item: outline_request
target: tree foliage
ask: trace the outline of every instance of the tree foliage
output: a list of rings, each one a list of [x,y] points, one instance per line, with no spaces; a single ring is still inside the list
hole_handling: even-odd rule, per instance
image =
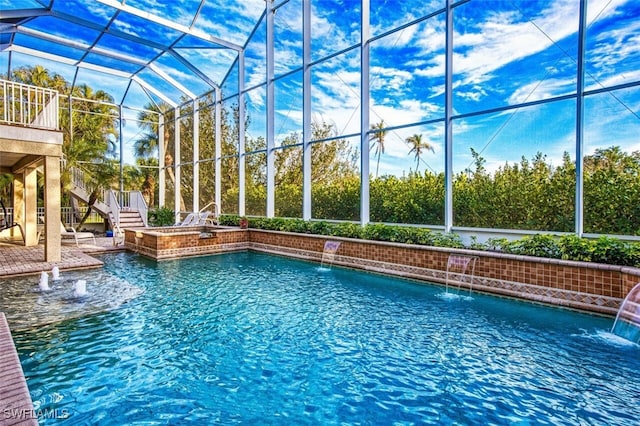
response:
[[[453,209],[455,226],[467,227],[566,232],[575,231],[576,165],[566,152],[560,164],[552,165],[542,152],[514,163],[507,162],[496,170],[489,172],[480,154],[472,149],[473,167],[453,176]],[[198,166],[200,205],[215,199],[215,135],[214,94],[210,93],[195,102],[185,102],[177,112],[167,105],[150,105],[137,117],[143,135],[135,141],[137,165],[124,167],[125,189],[141,190],[151,206],[157,201],[159,125],[158,116],[163,115],[163,145],[166,182],[166,207],[177,210],[189,210],[194,197],[193,178]],[[56,89],[62,96],[60,115],[65,163],[62,173],[63,193],[70,183],[69,168],[75,166],[85,170],[93,190],[118,186],[114,157],[118,115],[110,95],[85,85],[72,86],[62,77],[40,66],[16,68],[9,77],[18,82]],[[600,234],[640,235],[640,152],[625,152],[618,146],[598,149],[583,159],[584,232]],[[339,137],[334,125],[323,122],[313,122],[311,140],[325,140],[311,144],[311,171],[312,217],[317,219],[358,221],[360,217],[360,177],[357,164],[358,154],[348,141]],[[419,170],[420,157],[433,148],[417,134],[406,138],[417,166],[401,176],[376,174],[370,177],[370,217],[373,222],[444,225],[444,174]],[[238,97],[224,101],[220,119],[222,154],[221,152],[222,212],[232,214],[237,213],[240,190],[238,177],[240,164],[245,166],[245,206],[249,214],[262,215],[266,213],[267,148],[264,138],[245,136],[245,154],[240,155],[238,146],[239,126]],[[302,217],[303,158],[301,133],[292,132],[274,150],[276,216]],[[378,164],[384,152],[384,123],[373,124],[369,143]],[[199,114],[199,152],[194,152],[194,106]],[[179,131],[180,158],[174,158],[176,131]],[[174,194],[178,185],[182,188],[178,207],[174,206]],[[180,182],[176,182],[176,168],[180,166]],[[247,114],[244,125],[248,127],[251,119]]]
[[[59,124],[63,134],[63,151],[64,159],[61,174],[62,193],[67,201],[66,192],[71,186],[71,168],[83,169],[87,186],[90,193],[88,204],[90,208],[98,198],[100,192],[117,184],[117,175],[113,173],[116,146],[115,142],[118,138],[117,126],[118,122],[118,112],[113,103],[113,99],[106,91],[96,90],[85,84],[73,86],[61,76],[51,72],[39,65],[31,67],[20,67],[13,70],[10,77],[13,81],[57,90],[60,94]]]
[[[453,202],[454,224],[463,227],[565,232],[575,231],[576,165],[566,152],[560,164],[551,164],[543,152],[514,163],[506,162],[495,171],[488,171],[481,155],[472,149],[473,167],[453,176]],[[616,146],[596,151],[584,159],[584,230],[591,233],[640,235],[640,152],[626,153]],[[199,163],[200,205],[215,199],[215,122],[213,93],[200,99],[197,104],[186,102],[178,111],[178,121],[169,107],[156,108],[164,117],[164,141],[167,207],[173,208],[176,167],[180,167],[181,200],[177,210],[188,210],[193,198],[194,162]],[[419,170],[420,158],[433,147],[418,134],[406,138],[417,168],[401,176],[392,175],[370,176],[370,217],[373,222],[444,225],[445,178],[443,173]],[[358,154],[347,140],[339,138],[335,126],[324,122],[313,122],[311,140],[329,140],[311,144],[311,171],[312,217],[317,219],[358,221],[360,217],[360,177],[357,165]],[[266,215],[267,149],[264,138],[245,135],[245,154],[240,155],[238,143],[239,127],[238,98],[225,100],[221,113],[221,209],[223,213],[237,214],[240,193],[239,170],[241,163],[245,168],[245,208],[250,215]],[[301,133],[292,132],[273,150],[275,167],[275,215],[282,217],[302,217],[303,157]],[[140,164],[146,164],[157,152],[157,118],[140,116],[145,132],[135,145]],[[384,153],[384,126],[383,121],[371,127],[370,150],[375,149],[377,164]],[[129,172],[132,184],[144,188],[150,199],[158,174]],[[193,106],[199,109],[199,152],[193,152]],[[180,158],[173,159],[176,123],[180,126]],[[252,118],[246,116],[245,128]]]
[[[72,86],[60,75],[51,73],[40,65],[32,67],[19,67],[12,71],[12,80],[22,83],[54,89],[60,93],[61,97],[59,116],[61,129],[63,133],[63,147],[66,163],[69,167],[76,166],[85,162],[92,162],[110,155],[112,159],[116,149],[115,142],[118,138],[117,127],[117,120],[118,114],[113,105],[113,98],[107,93],[101,90],[95,91],[86,84]]]
[[[272,218],[249,218],[249,228],[258,229],[324,235],[329,236],[432,246],[436,247],[463,248],[485,251],[498,251],[510,254],[568,260],[592,262],[625,266],[640,267],[640,243],[621,241],[617,239],[603,236],[597,239],[589,239],[570,234],[558,237],[550,234],[538,234],[511,241],[503,238],[490,240],[485,243],[472,242],[467,248],[463,243],[459,235],[432,231],[424,228],[376,223],[370,223],[363,227],[347,222],[304,221],[300,219]],[[220,219],[220,225],[237,226],[241,218],[233,215],[223,215]]]

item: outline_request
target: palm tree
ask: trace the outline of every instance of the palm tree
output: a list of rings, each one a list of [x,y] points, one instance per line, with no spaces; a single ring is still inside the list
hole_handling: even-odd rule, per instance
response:
[[[63,195],[71,188],[71,169],[84,164],[91,164],[94,168],[90,170],[85,170],[85,176],[89,182],[96,181],[98,189],[93,190],[89,200],[89,208],[93,205],[100,188],[107,186],[106,178],[118,180],[109,173],[104,173],[99,164],[109,162],[109,157],[115,153],[115,142],[118,138],[117,125],[118,114],[113,105],[113,99],[108,93],[101,90],[95,91],[89,86],[84,84],[73,87],[61,76],[57,74],[52,74],[45,68],[40,65],[32,67],[21,67],[12,71],[12,78],[19,82],[57,90],[63,96],[60,111],[60,125],[63,135],[63,143],[62,148],[65,159],[60,178]]]
[[[79,230],[89,217],[92,209],[97,201],[99,201],[104,190],[111,188],[114,182],[117,182],[119,173],[119,163],[115,160],[106,160],[100,163],[96,163],[92,164],[90,173],[85,173],[85,183],[89,196],[87,203],[87,210],[77,226]]]
[[[148,206],[151,207],[155,206],[156,181],[158,177],[158,162],[157,158],[138,158],[136,161],[138,167],[131,167],[130,176],[131,178],[135,178],[136,182],[140,188],[143,196]]]
[[[138,114],[138,126],[145,132],[142,136],[134,142],[134,149],[138,160],[147,160],[155,156],[159,148],[158,143],[159,127],[158,114],[164,115],[171,110],[171,106],[165,103],[157,104],[149,104],[145,105],[144,110]],[[174,171],[174,160],[173,155],[168,148],[173,136],[171,126],[165,124],[163,127],[164,135],[164,144],[163,148],[164,152],[164,166],[170,181],[175,189],[179,183],[176,183]],[[176,210],[185,210],[186,208],[181,194],[180,206],[176,206]],[[164,171],[160,170],[161,174]]]
[[[382,129],[385,127],[383,118],[378,123],[371,125],[371,130],[377,131],[371,134],[369,138],[370,144],[371,142],[370,150],[374,148],[376,149],[375,153],[377,157],[376,174],[376,178],[378,177],[379,165],[381,156],[384,152],[385,148],[384,144],[385,140],[386,131]]]
[[[416,162],[416,172],[418,171],[419,163],[421,155],[427,150],[434,152],[433,146],[427,142],[423,142],[421,134],[414,134],[413,136],[407,137],[405,141],[412,146],[411,151],[410,149],[409,154],[414,153]]]

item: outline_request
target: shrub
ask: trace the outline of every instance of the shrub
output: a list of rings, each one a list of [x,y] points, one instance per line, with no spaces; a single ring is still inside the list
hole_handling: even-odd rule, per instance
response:
[[[552,235],[537,234],[532,236],[526,236],[519,240],[513,241],[503,245],[504,252],[515,254],[549,258],[561,258],[561,251],[557,241]]]
[[[630,244],[613,238],[602,236],[593,242],[593,256],[592,261],[600,263],[614,264],[619,265],[640,266],[640,247],[636,244]]]
[[[175,212],[171,209],[165,207],[161,207],[148,211],[148,221],[150,225],[155,227],[164,226],[169,226],[175,224]]]
[[[558,245],[561,251],[561,258],[567,260],[587,261],[588,262],[592,261],[592,257],[593,245],[591,241],[577,236],[578,235],[564,235],[558,239]]]
[[[239,221],[240,217],[237,215],[220,215],[218,219],[218,224],[224,226],[239,226]]]
[[[560,237],[546,234],[537,234],[530,236],[526,236],[518,240],[510,241],[505,238],[492,238],[481,244],[473,236],[469,248],[477,250],[498,251],[506,253],[539,257],[603,263],[619,265],[640,267],[640,243],[629,243],[610,237],[601,237],[595,241],[573,235],[564,235]],[[356,238],[374,241],[383,241],[453,248],[466,248],[458,234],[434,232],[424,228],[374,223],[370,223],[363,227],[356,223],[336,223],[321,221],[305,221],[300,219],[270,218],[249,218],[250,228],[322,235],[350,238]],[[224,215],[219,218],[220,225],[237,226],[239,222],[239,215]],[[173,219],[173,212],[169,210]]]

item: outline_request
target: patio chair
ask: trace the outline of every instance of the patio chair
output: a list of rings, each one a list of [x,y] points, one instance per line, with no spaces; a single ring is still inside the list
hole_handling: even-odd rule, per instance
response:
[[[191,212],[187,215],[183,221],[179,222],[177,222],[174,226],[186,227],[189,226],[194,226],[198,225],[199,219],[199,214]]]
[[[69,239],[74,239],[77,247],[79,247],[79,240],[92,238],[93,244],[96,245],[95,235],[90,232],[78,232],[72,227],[67,227],[60,221],[60,226],[61,236],[62,240]]]
[[[3,216],[0,220],[0,231],[1,231],[15,227],[19,228],[22,238],[23,242],[25,242],[25,236],[22,227],[19,223],[11,221],[10,223],[8,220],[8,215],[7,210],[2,199],[0,199],[0,204],[3,212]]]
[[[197,212],[191,212],[187,215],[183,221],[177,222],[174,226],[186,227],[189,226],[195,226],[216,225],[218,219],[217,208],[216,204],[212,202],[208,204],[199,211]],[[213,206],[213,211],[207,210],[207,209]]]
[[[217,225],[218,221],[218,211],[217,206],[215,202],[211,202],[201,209],[198,214],[199,218],[199,225]],[[211,207],[212,207],[212,210],[206,210]]]
[[[214,225],[215,223],[213,215],[213,213],[206,211],[202,211],[198,213],[197,218],[196,225],[202,226],[207,225]]]

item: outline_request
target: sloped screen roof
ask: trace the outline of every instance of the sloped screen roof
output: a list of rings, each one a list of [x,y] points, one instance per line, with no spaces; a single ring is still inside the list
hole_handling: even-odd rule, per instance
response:
[[[176,105],[184,98],[192,98],[207,92],[222,83],[265,8],[265,0],[245,0],[237,3],[224,0],[188,0],[159,2],[150,0],[0,0],[0,73],[7,74],[9,70],[20,66],[40,64],[76,85],[86,84],[96,89],[108,90],[117,103],[140,106],[150,99]]]

